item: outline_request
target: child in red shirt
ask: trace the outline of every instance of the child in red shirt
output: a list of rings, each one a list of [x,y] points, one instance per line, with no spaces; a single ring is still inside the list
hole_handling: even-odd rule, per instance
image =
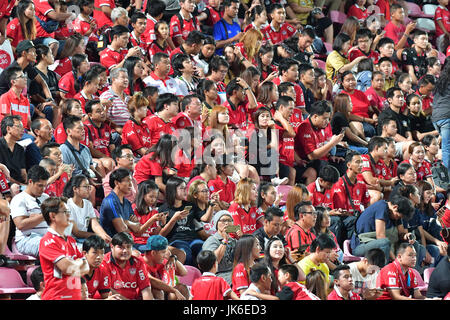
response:
[[[192,300],[224,300],[226,299],[239,300],[239,297],[231,289],[228,283],[222,278],[215,275],[217,271],[218,265],[217,259],[213,251],[207,250],[202,250],[197,257],[197,261],[200,271],[202,271],[203,275],[195,280],[191,288]]]

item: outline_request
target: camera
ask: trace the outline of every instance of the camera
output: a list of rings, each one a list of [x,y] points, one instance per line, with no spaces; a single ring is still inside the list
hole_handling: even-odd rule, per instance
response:
[[[310,13],[313,17],[314,16],[318,14],[321,14],[322,13],[322,9],[317,7],[313,9]]]

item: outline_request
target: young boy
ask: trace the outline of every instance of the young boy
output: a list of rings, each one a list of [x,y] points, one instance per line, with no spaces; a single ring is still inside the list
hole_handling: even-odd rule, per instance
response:
[[[395,74],[399,69],[399,67],[397,63],[394,59],[394,50],[395,44],[393,40],[389,38],[385,37],[378,42],[377,46],[379,54],[379,58],[381,58],[386,57],[391,59],[392,65],[392,73]],[[378,60],[377,60],[373,63],[378,64]]]
[[[195,30],[200,31],[200,24],[197,18],[192,15],[196,5],[195,0],[180,0],[180,12],[171,17],[170,24],[170,37],[174,43],[175,47],[179,47],[186,39],[189,33]]]
[[[359,294],[353,292],[354,286],[352,276],[350,272],[350,267],[347,265],[340,265],[335,269],[333,273],[334,277],[334,287],[332,292],[328,296],[328,300],[363,300]]]
[[[320,298],[315,295],[311,292],[303,285],[298,282],[298,281],[303,279],[299,279],[299,270],[301,270],[294,265],[284,264],[286,265],[281,265],[278,271],[278,281],[280,285],[281,289],[276,295],[281,300],[320,300]],[[304,274],[300,277],[304,279]]]
[[[36,267],[31,274],[30,279],[33,286],[36,291],[36,293],[28,297],[26,300],[41,300],[41,297],[44,290],[44,277],[41,266]]]
[[[62,196],[63,190],[63,189],[57,187],[62,187],[65,185],[58,185],[58,184],[57,180],[56,182],[54,179],[52,183],[47,183],[47,185],[44,191],[47,194],[52,197],[55,197]],[[39,163],[39,165],[43,167],[49,172],[51,178],[52,177],[57,173],[57,167],[55,161],[49,158],[43,158]]]
[[[226,299],[239,300],[239,297],[231,289],[228,283],[222,278],[215,275],[217,271],[218,265],[217,259],[213,251],[207,250],[202,250],[197,257],[197,263],[199,268],[203,273],[201,277],[195,280],[191,288],[192,300],[224,300]]]
[[[293,36],[297,33],[297,29],[293,27],[293,26],[286,22],[286,10],[282,4],[276,3],[271,6],[271,10],[268,12],[272,20],[270,24],[261,31],[267,40],[268,38],[272,45],[276,45]]]
[[[385,82],[383,90],[384,91],[386,92],[387,90],[395,85],[395,78],[393,77],[392,68],[392,60],[389,58],[385,57],[378,59],[378,65],[377,63],[378,70],[382,72],[385,76]]]
[[[444,53],[449,43],[450,35],[450,14],[448,8],[449,0],[438,0],[439,5],[436,9],[434,18],[435,22],[436,35],[436,47],[438,51]]]
[[[403,7],[399,4],[393,4],[390,8],[391,17],[391,21],[386,25],[384,29],[386,32],[384,37],[391,38],[395,43],[394,49],[397,50],[401,49],[407,46],[407,40],[410,33],[414,30],[416,26],[416,22],[410,22],[405,27],[404,23],[405,13]]]
[[[357,43],[357,47],[349,51],[349,60],[351,61],[355,60],[358,56],[365,56],[372,59],[374,61],[376,61],[380,58],[378,52],[371,50],[372,44],[372,35],[370,30],[365,28],[361,28],[356,32],[355,41]]]
[[[395,140],[391,137],[384,137],[384,138],[387,142],[387,151],[385,159],[383,160],[384,164],[384,168],[382,169],[380,178],[387,180],[388,180],[392,179],[397,180],[397,169],[398,165],[396,161],[395,162],[396,151]],[[395,121],[391,120],[392,121],[395,123]]]

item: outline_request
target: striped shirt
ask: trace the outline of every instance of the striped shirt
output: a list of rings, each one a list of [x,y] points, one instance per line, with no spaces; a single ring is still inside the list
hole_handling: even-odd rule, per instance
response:
[[[111,122],[118,126],[123,127],[130,117],[131,116],[128,110],[127,104],[130,96],[125,95],[125,100],[122,100],[119,95],[114,92],[110,86],[107,91],[103,92],[100,97],[101,100],[112,100],[112,106],[108,110],[108,117]]]

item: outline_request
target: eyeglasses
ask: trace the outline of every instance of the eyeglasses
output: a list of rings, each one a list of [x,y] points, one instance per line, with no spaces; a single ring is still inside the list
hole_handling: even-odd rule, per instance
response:
[[[59,211],[56,213],[63,213],[67,215],[70,215],[70,211],[69,210],[65,210],[63,211]]]
[[[201,193],[199,192],[203,193],[207,193],[211,192],[207,189],[203,189],[205,190],[200,190],[197,192]]]
[[[231,219],[221,219],[219,220],[218,221],[218,222],[227,223],[231,223],[234,221]]]
[[[22,79],[20,78],[25,79],[27,78],[27,75],[23,74],[22,75],[16,76],[15,79]]]
[[[24,129],[23,125],[12,125],[12,127],[15,127],[19,129]]]
[[[313,212],[301,212],[305,214],[310,214],[314,216],[317,216],[319,214],[315,211],[311,211]]]
[[[122,155],[121,158],[135,159],[133,158],[135,157],[131,154],[125,154],[127,155]]]
[[[79,188],[82,188],[91,189],[92,186],[90,185],[86,185],[84,186],[79,186]]]

